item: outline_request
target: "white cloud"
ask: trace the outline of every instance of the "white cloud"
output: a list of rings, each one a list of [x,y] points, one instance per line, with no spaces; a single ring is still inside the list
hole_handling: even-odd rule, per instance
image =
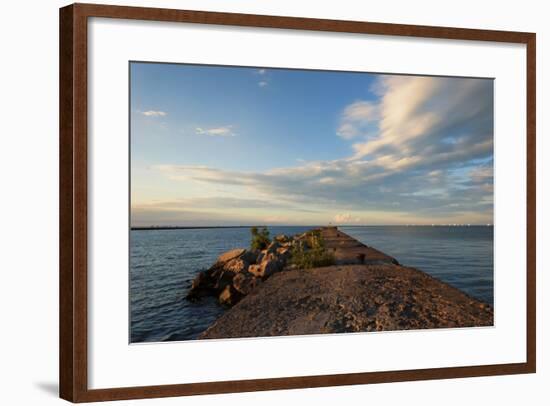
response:
[[[201,135],[206,135],[214,137],[232,137],[236,135],[232,129],[232,125],[225,126],[208,128],[195,127],[195,133]]]
[[[149,110],[147,111],[142,111],[141,114],[148,117],[163,117],[167,116],[167,113],[163,111]]]
[[[258,86],[261,87],[265,87],[269,84],[268,83],[267,81],[260,81],[259,83],[258,81]]]
[[[361,135],[365,136],[369,135],[368,131],[373,128],[373,124],[379,119],[379,106],[374,103],[366,101],[356,101],[345,108],[341,117],[340,125],[336,134],[345,139],[350,139]]]
[[[396,76],[384,76],[377,86],[382,95],[378,105],[379,113],[376,138],[368,137],[353,146],[355,153],[352,159],[375,159],[392,164],[386,166],[404,168],[445,161],[449,163],[467,159],[473,156],[492,154],[493,139],[493,87],[492,80],[432,77]]]
[[[258,69],[257,72],[259,75],[263,75],[266,74],[266,69]]]
[[[334,222],[338,224],[351,223],[360,223],[362,219],[358,217],[354,217],[350,214],[337,214],[334,218]]]

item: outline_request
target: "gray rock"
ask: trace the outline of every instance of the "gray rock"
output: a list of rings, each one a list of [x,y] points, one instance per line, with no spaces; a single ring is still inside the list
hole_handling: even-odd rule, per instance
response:
[[[264,259],[267,254],[267,251],[265,250],[261,250],[263,251],[260,251],[257,257],[255,262],[256,264],[260,264]]]
[[[286,235],[282,234],[281,234],[274,237],[273,240],[281,244],[286,243],[291,239]]]
[[[241,259],[249,264],[253,264],[257,262],[258,254],[259,256],[259,251],[255,250],[246,250],[240,257]]]
[[[273,253],[277,251],[277,250],[280,246],[279,242],[275,241],[274,241],[266,248],[267,253]]]
[[[227,262],[223,265],[223,270],[226,271],[232,272],[235,274],[246,271],[250,263],[247,261],[242,257],[238,258],[235,258]]]
[[[218,297],[219,303],[226,306],[233,306],[237,303],[238,303],[242,296],[239,292],[234,289],[231,285],[227,285],[223,291],[222,291]]]
[[[242,248],[238,248],[226,252],[221,254],[217,259],[216,263],[211,267],[213,268],[218,267],[233,259],[237,258],[243,255],[246,251],[246,249]]]
[[[244,272],[246,273],[241,273],[235,276],[233,280],[233,286],[235,290],[244,295],[248,295],[253,289],[261,283],[261,279],[255,276],[249,272]]]
[[[275,273],[280,271],[283,267],[283,263],[279,260],[272,254],[268,254],[266,259],[263,260],[261,264],[253,265],[249,267],[248,271],[255,276],[264,280],[266,279]]]

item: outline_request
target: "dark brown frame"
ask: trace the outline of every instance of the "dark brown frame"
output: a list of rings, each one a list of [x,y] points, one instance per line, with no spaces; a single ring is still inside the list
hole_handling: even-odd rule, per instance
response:
[[[536,99],[536,34],[530,33],[346,21],[209,12],[83,4],[73,4],[60,9],[60,280],[60,377],[60,397],[73,402],[82,402],[161,397],[345,385],[513,374],[534,373],[536,369],[536,165],[535,159]],[[526,95],[527,127],[527,214],[527,299],[526,362],[522,363],[328,375],[249,380],[101,389],[88,389],[87,380],[87,186],[87,22],[89,17],[97,17],[206,24],[354,33],[463,40],[503,42],[525,44],[527,48],[527,91]]]

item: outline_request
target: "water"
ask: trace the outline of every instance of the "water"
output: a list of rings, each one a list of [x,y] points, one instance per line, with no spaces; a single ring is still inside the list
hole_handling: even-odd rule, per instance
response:
[[[192,303],[184,299],[192,280],[200,270],[209,268],[220,254],[234,248],[247,248],[250,244],[250,230],[246,228],[219,228],[214,229],[146,230],[132,230],[130,242],[130,300],[131,342],[140,342],[194,339],[222,314],[224,309],[218,305],[216,298],[204,299],[197,303]],[[312,227],[269,227],[271,235],[283,234],[292,235],[309,230]]]
[[[220,229],[152,230],[132,230],[131,235],[130,264],[130,297],[131,343],[194,339],[222,314],[224,309],[218,305],[215,298],[205,299],[198,303],[188,302],[185,297],[191,281],[199,270],[210,267],[220,253],[239,247],[248,247],[250,240],[249,228],[228,228]],[[431,227],[373,226],[369,227],[341,227],[340,229],[355,238],[396,258],[401,264],[418,268],[460,289],[470,295],[489,304],[493,304],[493,227],[483,226],[461,227]],[[271,235],[283,234],[292,235],[306,231],[312,227],[269,227]]]
[[[417,268],[453,286],[458,288],[475,298],[492,305],[493,301],[493,226],[447,227],[416,226],[412,227],[401,226],[381,227],[340,227],[343,232],[397,259],[400,264]]]

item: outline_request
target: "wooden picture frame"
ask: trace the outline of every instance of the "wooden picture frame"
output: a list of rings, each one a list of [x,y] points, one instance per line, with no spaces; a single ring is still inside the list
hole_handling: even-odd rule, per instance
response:
[[[208,394],[360,384],[531,373],[536,372],[536,224],[536,173],[535,150],[536,106],[535,33],[530,33],[346,21],[162,9],[84,4],[74,4],[60,9],[60,279],[60,397],[73,402],[82,402]],[[91,17],[119,19],[210,24],[246,27],[273,28],[428,38],[514,43],[527,45],[527,92],[526,96],[527,128],[527,165],[525,172],[527,183],[527,210],[525,214],[527,223],[527,295],[526,362],[522,363],[342,374],[215,382],[202,382],[171,385],[94,389],[88,388],[88,295],[88,246],[87,240],[88,204],[87,185],[88,151],[87,147],[88,103],[87,67],[88,21]]]

